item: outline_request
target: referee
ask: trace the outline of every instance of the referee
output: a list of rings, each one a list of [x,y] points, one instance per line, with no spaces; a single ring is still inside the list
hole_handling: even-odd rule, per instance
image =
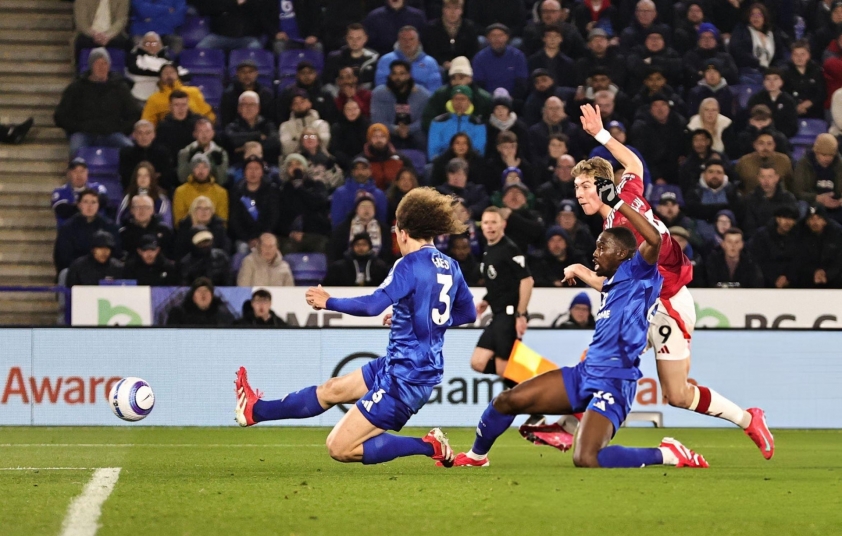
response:
[[[511,239],[505,236],[506,218],[508,209],[493,207],[486,208],[482,215],[481,228],[488,245],[483,254],[480,270],[486,283],[487,293],[483,299],[477,306],[477,316],[482,315],[490,306],[493,316],[492,320],[484,330],[471,357],[471,366],[475,371],[502,376],[516,339],[522,338],[527,328],[527,309],[534,283],[523,254]],[[516,385],[508,380],[503,381],[510,387]]]

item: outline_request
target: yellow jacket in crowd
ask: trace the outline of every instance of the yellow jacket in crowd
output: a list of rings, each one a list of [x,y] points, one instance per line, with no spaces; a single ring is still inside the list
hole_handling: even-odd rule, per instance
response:
[[[215,182],[213,176],[207,183],[199,183],[194,180],[194,176],[191,173],[186,183],[175,189],[172,206],[175,225],[188,215],[190,206],[195,199],[200,196],[206,196],[212,201],[215,208],[214,214],[227,222],[229,215],[229,205],[228,194],[226,190]]]
[[[215,122],[216,117],[210,105],[205,101],[204,97],[199,89],[195,87],[183,85],[180,81],[175,81],[172,87],[161,87],[160,82],[158,85],[158,91],[152,94],[147,101],[142,114],[142,119],[150,121],[157,126],[170,111],[169,97],[173,90],[178,89],[184,91],[188,96],[188,101],[189,109],[193,112],[206,117],[213,122]]]

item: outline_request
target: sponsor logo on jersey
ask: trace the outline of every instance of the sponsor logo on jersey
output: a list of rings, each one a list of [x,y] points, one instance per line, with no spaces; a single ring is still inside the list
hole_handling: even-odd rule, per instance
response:
[[[606,310],[598,313],[595,318],[595,321],[600,321],[598,320],[606,319],[606,320],[610,318],[611,311],[610,310]]]
[[[489,265],[488,270],[488,277],[491,279],[495,279],[498,275],[496,270],[493,265]]]

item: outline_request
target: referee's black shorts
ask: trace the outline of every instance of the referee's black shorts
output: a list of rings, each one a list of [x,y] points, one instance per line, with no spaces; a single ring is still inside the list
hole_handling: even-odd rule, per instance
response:
[[[517,339],[516,324],[515,316],[502,313],[493,316],[492,320],[486,327],[477,343],[477,347],[487,349],[494,352],[494,357],[508,360],[513,346]],[[496,373],[495,361],[492,357],[487,365],[485,372],[491,374]]]

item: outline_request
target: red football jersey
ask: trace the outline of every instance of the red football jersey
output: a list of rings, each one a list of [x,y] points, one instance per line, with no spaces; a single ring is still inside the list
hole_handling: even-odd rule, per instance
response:
[[[655,216],[651,207],[645,199],[644,194],[644,185],[641,178],[633,174],[624,174],[621,183],[617,188],[619,197],[627,204],[649,220],[661,234],[662,242],[659,257],[659,270],[664,279],[660,298],[668,299],[675,295],[680,289],[690,283],[693,278],[693,267],[690,261],[684,254],[678,242],[674,241],[665,225]],[[634,233],[638,246],[645,240],[630,223],[628,219],[617,211],[612,211],[604,223],[604,229],[617,226],[626,227]]]

